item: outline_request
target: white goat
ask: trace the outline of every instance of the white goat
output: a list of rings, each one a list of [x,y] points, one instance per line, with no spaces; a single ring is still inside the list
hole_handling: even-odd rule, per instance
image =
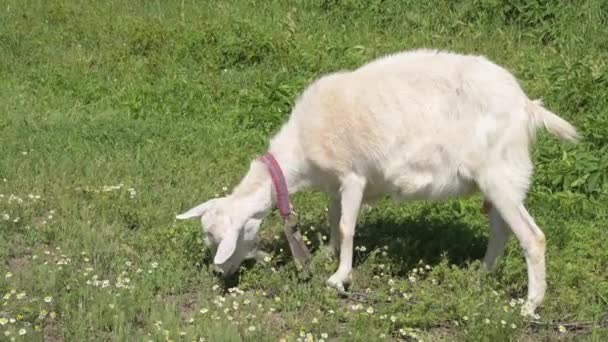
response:
[[[331,196],[329,215],[332,245],[339,257],[339,267],[327,282],[340,290],[351,281],[353,241],[358,214],[362,205],[387,194],[401,200],[443,199],[468,195],[479,190],[484,196],[490,220],[490,236],[484,263],[491,270],[503,251],[510,232],[514,233],[525,253],[528,271],[528,296],[523,311],[530,315],[542,301],[546,290],[545,269],[545,237],[523,205],[533,172],[529,153],[537,128],[542,127],[563,140],[576,141],[578,133],[572,125],[544,108],[540,101],[531,101],[508,71],[484,58],[431,50],[417,50],[382,57],[353,71],[342,71],[322,77],[306,89],[296,103],[289,120],[271,140],[269,150],[281,166],[290,194],[310,186],[319,189]],[[243,260],[256,256],[255,239],[262,219],[276,202],[273,184],[266,165],[255,159],[246,175],[230,195],[208,201],[178,216],[179,219],[201,217],[207,242],[217,249],[213,263],[227,274],[235,272]]]

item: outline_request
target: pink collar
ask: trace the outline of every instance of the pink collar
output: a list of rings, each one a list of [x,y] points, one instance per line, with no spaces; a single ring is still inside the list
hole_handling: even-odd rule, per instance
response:
[[[271,177],[275,191],[276,195],[277,202],[277,206],[282,217],[285,221],[291,214],[291,206],[289,198],[289,194],[286,182],[282,171],[280,166],[274,156],[269,152],[259,159],[267,166],[267,167]]]

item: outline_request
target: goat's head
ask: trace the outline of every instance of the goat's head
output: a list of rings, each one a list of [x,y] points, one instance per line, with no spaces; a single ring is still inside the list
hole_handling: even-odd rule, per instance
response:
[[[200,217],[202,225],[205,242],[215,254],[214,259],[215,269],[225,276],[229,276],[237,271],[244,260],[254,258],[261,254],[256,247],[257,233],[261,223],[261,218],[248,217],[238,212],[238,207],[228,198],[215,198],[197,206],[177,216],[178,219],[186,219]]]

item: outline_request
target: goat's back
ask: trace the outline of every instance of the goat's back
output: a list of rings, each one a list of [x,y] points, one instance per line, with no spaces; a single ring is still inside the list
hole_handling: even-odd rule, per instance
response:
[[[307,89],[298,101],[292,115],[291,121],[301,140],[306,156],[321,168],[340,174],[355,170],[361,173],[384,172],[388,164],[417,163],[428,164],[430,159],[437,159],[437,164],[456,163],[471,165],[482,162],[491,150],[500,145],[510,144],[527,151],[528,139],[528,116],[525,111],[527,98],[512,74],[482,57],[461,55],[444,52],[422,50],[393,55],[376,60],[353,71],[336,73],[320,78]]]

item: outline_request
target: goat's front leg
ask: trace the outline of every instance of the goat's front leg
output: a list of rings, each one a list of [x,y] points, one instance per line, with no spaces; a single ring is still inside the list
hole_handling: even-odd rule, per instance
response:
[[[340,191],[341,213],[339,224],[339,237],[338,239],[340,247],[339,256],[339,266],[337,271],[328,279],[327,283],[339,290],[344,291],[344,284],[350,284],[352,279],[351,277],[353,253],[353,242],[358,215],[361,205],[366,182],[364,178],[353,174],[343,179]]]

